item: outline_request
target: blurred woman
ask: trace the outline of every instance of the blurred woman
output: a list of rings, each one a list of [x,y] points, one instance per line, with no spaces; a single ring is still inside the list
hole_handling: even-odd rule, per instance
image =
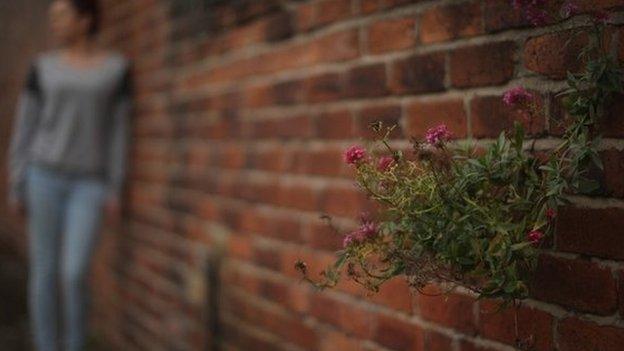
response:
[[[96,0],[54,0],[49,7],[49,22],[52,36],[57,45],[56,49],[41,53],[32,60],[26,83],[19,99],[9,153],[9,205],[16,214],[26,214],[29,237],[29,307],[35,346],[38,351],[83,350],[86,332],[88,300],[86,282],[89,264],[105,212],[114,220],[119,218],[121,189],[124,177],[128,130],[128,119],[131,108],[129,62],[122,54],[101,49],[96,42],[100,13]],[[58,300],[57,290],[62,294]]]

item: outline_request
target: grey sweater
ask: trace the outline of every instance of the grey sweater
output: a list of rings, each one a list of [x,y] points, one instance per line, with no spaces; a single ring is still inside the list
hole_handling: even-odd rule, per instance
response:
[[[71,175],[80,175],[100,177],[106,181],[109,196],[118,196],[124,178],[128,137],[128,122],[131,106],[130,65],[128,60],[118,52],[110,55],[95,68],[77,68],[63,60],[58,51],[51,51],[38,55],[32,62],[24,88],[18,100],[13,133],[9,149],[9,201],[25,201],[25,170],[30,163],[56,170]]]

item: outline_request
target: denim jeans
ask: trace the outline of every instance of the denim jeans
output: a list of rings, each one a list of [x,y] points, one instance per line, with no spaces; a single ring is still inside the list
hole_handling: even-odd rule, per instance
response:
[[[100,229],[105,191],[104,181],[98,178],[72,175],[31,165],[27,171],[27,199],[29,244],[29,304],[32,328],[36,350],[41,351],[55,351],[59,350],[76,351],[82,350],[86,334],[88,295],[86,279],[90,260]],[[59,328],[59,321],[63,321],[63,328]],[[61,317],[59,310],[63,312]]]

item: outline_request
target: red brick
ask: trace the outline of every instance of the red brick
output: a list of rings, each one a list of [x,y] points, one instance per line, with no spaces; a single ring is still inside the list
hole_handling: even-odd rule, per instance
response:
[[[574,31],[571,30],[562,32],[546,34],[538,37],[529,38],[525,44],[524,51],[524,64],[527,69],[542,74],[551,78],[560,79],[565,78],[568,71],[577,72],[582,68],[583,62],[578,57],[581,51],[587,42],[587,36],[574,36]]]
[[[526,112],[515,107],[508,106],[502,101],[502,97],[498,96],[477,96],[471,100],[471,118],[472,136],[477,138],[486,137],[497,137],[501,131],[512,131],[514,122],[521,122],[524,127],[527,134],[537,134],[545,131],[545,118],[541,112],[543,108],[538,107],[538,113],[531,119]],[[538,101],[537,105],[542,106],[542,102]]]
[[[333,22],[346,19],[351,15],[351,11],[352,7],[351,0],[322,0],[317,3],[316,16],[316,25],[324,25]]]
[[[317,117],[317,123],[318,137],[326,139],[347,139],[352,138],[355,134],[353,116],[349,110],[337,110],[339,111],[323,112]]]
[[[443,5],[434,7],[424,12],[420,19],[419,39],[423,43],[431,43],[445,41],[458,38],[473,36],[482,32],[481,2],[477,1],[471,1],[457,4]]]
[[[425,338],[425,345],[424,350],[429,351],[444,351],[453,350],[453,340],[447,336],[433,331],[427,331]]]
[[[363,211],[370,208],[370,202],[360,190],[354,186],[347,187],[343,186],[330,186],[323,192],[322,205],[322,209],[327,213],[331,215],[350,217],[354,217],[359,215]]]
[[[434,53],[432,54],[416,55],[393,62],[391,68],[391,77],[390,84],[392,91],[398,94],[413,94],[442,91],[445,89],[444,81],[445,77],[445,54],[441,53]]]
[[[398,19],[394,19],[378,21],[371,25],[368,31],[368,51],[375,54],[403,49],[413,46],[416,41],[415,19],[411,18],[402,18]]]
[[[498,42],[460,48],[451,52],[450,57],[450,61],[451,81],[453,86],[462,88],[467,87],[503,84],[512,78],[514,71],[514,52],[516,48],[514,42]]]
[[[604,167],[602,181],[604,182],[605,194],[620,198],[624,197],[624,179],[622,175],[624,171],[624,152],[614,149],[609,149],[601,152],[600,155]]]
[[[317,76],[311,77],[306,80],[307,101],[315,103],[333,101],[338,100],[343,97],[345,88],[341,75],[334,73],[327,73]]]
[[[402,112],[400,105],[390,104],[388,105],[379,105],[365,108],[360,111],[357,125],[358,127],[358,134],[368,138],[381,137],[371,129],[371,124],[381,121],[384,127],[390,127],[394,126],[395,128],[389,137],[395,138],[399,138],[403,136],[401,121]]]
[[[495,351],[499,349],[497,349],[491,348],[487,346],[478,345],[469,341],[465,340],[462,340],[460,346],[460,351]]]
[[[412,323],[396,318],[384,315],[379,315],[374,340],[381,345],[390,349],[398,351],[406,350],[423,351],[424,336],[422,329]]]
[[[479,326],[479,333],[486,338],[502,342],[510,345],[515,346],[518,339],[524,343],[530,344],[532,350],[541,351],[548,351],[553,349],[553,334],[552,336],[553,317],[547,313],[528,306],[512,307],[508,307],[501,310],[500,301],[488,300],[482,300],[480,305]],[[515,315],[517,314],[518,326],[517,324],[518,335],[516,335]]]
[[[571,317],[560,321],[557,329],[560,351],[620,351],[624,342],[624,329],[616,327],[598,325],[592,322],[582,320],[575,317]]]
[[[562,208],[559,212],[557,219],[557,225],[556,244],[557,250],[584,254],[588,255],[620,260],[624,259],[624,238],[621,234],[620,228],[624,227],[624,210],[617,208],[594,209],[574,207],[571,206]]]
[[[578,259],[572,260],[546,255],[541,255],[530,285],[531,295],[536,298],[545,301],[559,304],[565,307],[584,312],[588,312],[601,315],[608,315],[614,312],[617,306],[616,284],[610,270],[602,268],[591,262]]]
[[[416,310],[417,314],[426,320],[433,322],[442,326],[452,328],[468,334],[473,334],[476,330],[474,314],[473,308],[474,304],[474,298],[468,296],[455,293],[447,293],[436,286],[430,285],[424,289],[424,293],[415,294]]]
[[[346,96],[353,98],[363,98],[380,97],[388,94],[389,92],[387,84],[385,64],[372,64],[353,68],[347,72],[347,79]]]
[[[440,124],[445,124],[453,134],[454,138],[462,138],[466,136],[467,126],[467,119],[463,101],[460,99],[450,99],[452,100],[429,101],[416,101],[410,104],[406,108],[406,133],[411,137],[422,139],[429,128],[436,126]]]
[[[499,31],[500,30],[519,27],[529,26],[530,24],[521,11],[514,9],[509,0],[485,0],[484,9],[484,22],[485,30],[489,32]]]

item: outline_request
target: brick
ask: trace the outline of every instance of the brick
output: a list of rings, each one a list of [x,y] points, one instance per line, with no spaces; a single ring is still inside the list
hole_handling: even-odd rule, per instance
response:
[[[420,18],[419,37],[421,42],[426,44],[429,43],[440,42],[465,37],[473,36],[482,32],[481,2],[476,1],[462,3],[438,6],[432,8],[424,12]]]
[[[603,181],[604,194],[620,198],[624,197],[624,180],[621,175],[624,170],[624,152],[614,149],[609,149],[601,152],[600,155],[604,168],[602,176],[599,180]]]
[[[553,349],[553,337],[552,333],[553,323],[553,317],[547,313],[525,305],[517,308],[512,306],[500,310],[500,305],[501,301],[489,300],[482,300],[479,309],[479,333],[486,338],[502,342],[515,347],[517,340],[531,345],[531,350],[542,351],[548,351]],[[516,335],[515,314],[518,319],[518,335]]]
[[[556,244],[557,250],[584,254],[612,259],[620,260],[624,259],[624,240],[618,228],[624,227],[624,210],[616,208],[592,209],[569,206],[562,208],[559,212],[557,219],[557,225]]]
[[[498,136],[501,131],[509,131],[513,130],[514,122],[519,122],[524,126],[526,134],[538,134],[544,132],[545,128],[545,119],[541,113],[543,109],[541,100],[537,101],[538,109],[537,115],[531,117],[526,111],[505,105],[501,96],[476,96],[470,101],[471,117],[472,136],[477,138],[486,137],[494,138]]]
[[[390,127],[394,126],[395,128],[390,135],[391,138],[399,138],[403,137],[402,125],[401,124],[402,111],[400,106],[395,104],[389,104],[385,105],[380,105],[363,108],[359,113],[359,117],[357,123],[357,131],[359,135],[369,138],[380,137],[378,134],[371,129],[371,124],[379,122],[382,122],[384,127]]]
[[[427,130],[440,124],[445,124],[453,134],[454,138],[464,138],[467,134],[467,119],[465,110],[463,100],[459,99],[448,99],[450,100],[430,101],[416,101],[406,106],[406,133],[411,137],[415,137],[422,140]]]
[[[400,319],[384,315],[380,315],[377,319],[378,319],[374,340],[381,345],[393,350],[406,350],[425,351],[421,345],[424,342],[423,331],[416,325]]]
[[[620,351],[624,342],[624,329],[616,327],[598,325],[592,322],[582,320],[575,317],[570,317],[561,321],[557,329],[560,351],[592,351],[596,350],[607,351]]]
[[[521,11],[518,11],[513,8],[510,1],[506,0],[485,0],[484,7],[484,27],[487,32],[494,32],[506,29],[512,28],[525,27],[530,25],[530,24]]]
[[[379,21],[372,24],[368,31],[368,48],[370,53],[377,54],[392,51],[404,49],[411,47],[416,43],[416,38],[415,19],[411,18],[399,18]]]
[[[339,111],[323,112],[317,117],[317,123],[318,137],[326,139],[347,139],[351,138],[355,135],[354,124],[352,113],[348,110],[337,110]]]
[[[395,61],[391,66],[391,75],[390,86],[393,92],[397,94],[413,94],[443,91],[445,88],[444,82],[445,76],[445,54],[441,53],[434,53],[432,54],[417,55]]]
[[[551,33],[536,37],[529,38],[526,42],[524,47],[523,58],[525,67],[530,70],[555,79],[561,79],[565,78],[568,72],[577,72],[582,68],[583,62],[577,57],[587,42],[587,36],[574,36],[574,32],[571,30],[557,33]]]
[[[305,83],[306,88],[306,100],[313,103],[335,101],[343,97],[345,89],[345,85],[341,76],[336,73],[328,73],[308,78]]]
[[[353,98],[362,98],[381,97],[389,93],[386,81],[386,68],[384,64],[373,64],[371,65],[362,66],[351,69],[347,73],[346,96]]]
[[[424,350],[429,351],[447,351],[453,349],[453,340],[447,336],[433,331],[427,331],[425,335],[425,343]]]
[[[499,350],[487,346],[479,345],[478,345],[467,340],[462,340],[460,344],[460,351],[494,351]]]
[[[498,85],[506,82],[511,79],[514,73],[514,52],[516,48],[514,42],[498,42],[460,48],[452,51],[450,54],[450,64],[451,82],[453,86],[458,88],[491,85]]]
[[[579,259],[573,260],[546,255],[540,255],[537,268],[533,275],[530,287],[531,295],[537,299],[558,304],[577,311],[594,313],[600,315],[608,315],[614,312],[617,306],[616,285],[610,270],[599,267],[593,263]]]
[[[359,215],[361,212],[371,208],[371,204],[364,194],[359,189],[354,186],[349,187],[341,186],[330,186],[324,190],[322,197],[322,208],[327,214],[338,216],[353,217]]]
[[[442,326],[449,327],[470,335],[476,331],[475,319],[473,315],[474,298],[468,296],[455,293],[447,293],[432,284],[424,288],[423,293],[415,294],[415,310],[417,314],[426,320],[433,322]]]
[[[343,20],[347,18],[351,15],[351,11],[352,7],[351,0],[323,0],[317,3],[316,16],[316,25],[319,26],[338,21]]]

